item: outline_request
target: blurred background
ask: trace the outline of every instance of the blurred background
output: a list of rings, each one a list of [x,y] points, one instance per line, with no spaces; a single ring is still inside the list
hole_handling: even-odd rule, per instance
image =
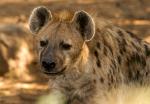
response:
[[[0,104],[34,104],[40,96],[48,93],[48,78],[40,73],[40,72],[37,60],[37,54],[33,46],[34,44],[33,36],[31,34],[28,29],[28,18],[33,8],[37,6],[44,5],[46,6],[53,12],[63,9],[68,9],[73,11],[80,10],[84,10],[91,13],[95,14],[100,17],[103,17],[110,20],[115,24],[121,27],[134,33],[145,40],[145,41],[150,42],[150,0],[1,0],[0,3]]]

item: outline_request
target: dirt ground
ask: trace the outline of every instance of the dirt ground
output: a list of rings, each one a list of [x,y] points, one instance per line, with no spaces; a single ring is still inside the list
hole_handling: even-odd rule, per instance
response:
[[[96,14],[100,17],[103,17],[110,20],[115,24],[127,30],[129,30],[136,34],[140,37],[150,42],[150,1],[148,0],[87,0],[86,2],[83,0],[76,0],[78,1],[72,0],[61,0],[61,2],[58,0],[36,0],[5,0],[1,0],[0,5],[0,26],[3,25],[11,24],[16,25],[20,25],[27,29],[27,33],[28,31],[28,18],[30,13],[33,8],[40,5],[44,5],[48,7],[53,12],[63,9],[69,9],[74,11],[79,10],[85,10],[88,12]],[[0,77],[0,104],[35,104],[36,100],[40,97],[39,96],[49,93],[48,88],[47,80],[43,82],[41,81],[35,81],[25,82],[5,77]]]

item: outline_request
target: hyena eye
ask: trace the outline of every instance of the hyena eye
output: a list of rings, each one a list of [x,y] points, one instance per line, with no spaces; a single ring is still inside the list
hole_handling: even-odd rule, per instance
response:
[[[65,50],[70,50],[72,46],[71,45],[67,43],[61,42],[60,45],[61,48]]]
[[[42,40],[40,42],[40,46],[43,47],[45,47],[48,43],[47,39],[46,41]]]

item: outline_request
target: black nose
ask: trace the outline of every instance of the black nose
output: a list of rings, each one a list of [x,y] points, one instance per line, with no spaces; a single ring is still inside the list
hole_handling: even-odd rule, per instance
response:
[[[56,64],[55,62],[42,61],[42,66],[45,70],[49,72],[53,70],[55,68]]]

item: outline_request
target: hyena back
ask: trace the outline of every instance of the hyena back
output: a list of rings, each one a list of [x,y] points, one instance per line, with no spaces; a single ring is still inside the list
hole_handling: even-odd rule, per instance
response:
[[[120,28],[115,26],[103,19],[92,17],[85,11],[80,11],[73,13],[68,11],[64,11],[57,13],[52,14],[47,8],[43,7],[38,7],[33,10],[29,22],[29,26],[32,33],[36,34],[35,37],[38,45],[39,59],[42,71],[50,77],[51,84],[53,89],[59,90],[67,96],[69,104],[73,104],[74,101],[77,101],[83,104],[100,104],[94,100],[95,97],[100,98],[96,96],[103,96],[103,92],[113,89],[119,88],[120,86],[134,84],[134,85],[147,86],[150,84],[150,44],[147,43],[138,38],[133,34]]]

